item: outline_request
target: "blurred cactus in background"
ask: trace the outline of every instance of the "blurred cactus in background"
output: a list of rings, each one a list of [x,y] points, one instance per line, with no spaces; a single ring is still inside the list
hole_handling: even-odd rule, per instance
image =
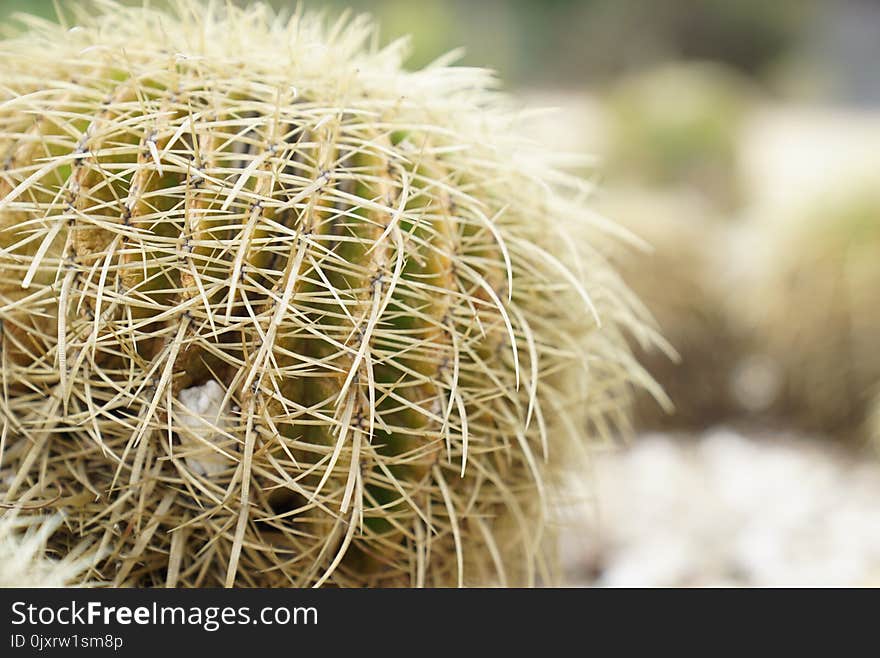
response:
[[[676,186],[701,195],[725,209],[741,203],[738,162],[738,149],[749,92],[747,84],[731,71],[714,64],[670,65],[625,79],[613,88],[608,97],[610,124],[609,176],[661,187]]]
[[[771,414],[801,429],[834,435],[864,438],[863,430],[872,392],[880,379],[880,351],[876,350],[880,329],[880,296],[880,197],[877,179],[852,179],[849,184],[808,192],[788,216],[774,222],[762,221],[749,254],[753,268],[749,287],[741,292],[741,308],[755,335],[754,345],[775,363],[782,377],[782,389],[777,399],[767,402]]]
[[[868,421],[868,427],[867,432],[870,439],[875,450],[880,451],[880,391],[874,397],[871,404],[871,409]]]
[[[634,345],[639,359],[668,396],[673,406],[665,409],[648,391],[639,392],[635,399],[634,427],[640,431],[662,429],[700,429],[732,418],[737,408],[731,393],[731,374],[743,349],[744,337],[739,326],[728,313],[725,303],[726,287],[717,255],[723,251],[725,235],[704,200],[697,195],[678,194],[642,188],[614,188],[601,191],[597,209],[617,221],[648,244],[644,250],[620,246],[613,249],[611,259],[619,269],[624,280],[656,320],[658,330],[673,350],[654,346],[644,349]]]

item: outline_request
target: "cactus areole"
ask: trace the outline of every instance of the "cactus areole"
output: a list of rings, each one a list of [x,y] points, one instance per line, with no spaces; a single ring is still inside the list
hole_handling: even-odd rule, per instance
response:
[[[60,554],[90,538],[102,558],[89,578],[130,585],[237,586],[534,584],[554,577],[544,516],[561,464],[578,456],[572,447],[617,429],[631,381],[641,376],[626,347],[625,333],[643,327],[617,277],[590,248],[591,214],[580,202],[581,184],[554,169],[539,145],[528,146],[487,72],[439,62],[415,73],[402,69],[403,41],[379,49],[369,19],[327,21],[304,12],[281,17],[262,5],[245,9],[183,2],[169,13],[105,3],[75,10],[58,25],[28,18],[25,29],[0,42],[0,316],[2,323],[2,470],[0,501],[63,511],[65,521],[48,542]]]

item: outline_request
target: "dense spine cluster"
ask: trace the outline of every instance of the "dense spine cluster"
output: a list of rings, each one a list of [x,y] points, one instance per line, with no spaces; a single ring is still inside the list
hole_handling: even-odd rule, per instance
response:
[[[277,16],[262,6],[246,10],[182,3],[170,14],[110,5],[74,16],[70,26],[34,22],[26,33],[0,43],[0,304],[2,376],[2,498],[11,505],[46,505],[66,512],[64,527],[53,530],[49,543],[62,553],[90,537],[102,559],[93,575],[110,583],[144,585],[391,585],[526,584],[553,578],[542,518],[557,467],[586,436],[606,436],[620,424],[630,383],[641,375],[626,346],[625,332],[642,328],[617,277],[591,249],[577,186],[521,144],[486,72],[438,64],[416,73],[401,69],[402,43],[376,49],[370,22],[356,18],[326,26],[312,15]]]

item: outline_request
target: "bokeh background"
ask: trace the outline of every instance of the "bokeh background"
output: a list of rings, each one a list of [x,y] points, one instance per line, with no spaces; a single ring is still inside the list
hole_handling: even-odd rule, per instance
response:
[[[533,138],[553,149],[596,156],[576,169],[598,182],[593,206],[645,240],[645,249],[602,246],[651,313],[672,349],[635,349],[672,402],[636,394],[631,438],[596,449],[593,474],[573,473],[557,523],[563,540],[562,565],[568,585],[880,585],[880,159],[880,3],[873,0],[532,0],[304,1],[334,17],[347,8],[378,17],[385,41],[412,34],[411,67],[423,66],[448,51],[462,47],[461,64],[492,68],[520,107],[553,107],[527,124]],[[0,0],[0,27],[18,10],[53,17],[54,3],[46,0]],[[271,2],[293,11],[295,3]]]

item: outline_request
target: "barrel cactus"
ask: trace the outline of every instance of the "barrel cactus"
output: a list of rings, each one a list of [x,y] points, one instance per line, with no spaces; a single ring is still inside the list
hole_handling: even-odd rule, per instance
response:
[[[633,422],[637,430],[700,430],[731,418],[739,411],[732,390],[731,375],[744,348],[745,338],[727,305],[726,275],[718,261],[718,255],[725,252],[726,226],[716,220],[707,205],[692,195],[625,188],[604,190],[597,207],[647,243],[646,249],[632,249],[620,244],[613,245],[608,257],[625,282],[652,315],[663,338],[671,349],[651,340],[646,347],[631,341],[640,362],[662,388],[662,392],[645,388],[634,396]],[[663,392],[672,404],[664,405]]]
[[[60,554],[91,537],[102,558],[91,575],[110,583],[143,586],[395,586],[551,583],[553,576],[551,533],[544,520],[561,465],[575,459],[585,439],[609,436],[626,422],[623,410],[633,382],[647,380],[627,349],[626,334],[644,332],[639,314],[616,274],[591,247],[589,219],[578,182],[555,170],[539,146],[524,143],[505,98],[492,91],[492,75],[440,61],[414,73],[403,69],[404,41],[378,48],[369,18],[342,19],[330,25],[308,12],[282,16],[259,4],[246,9],[182,2],[168,13],[108,4],[80,9],[61,26],[28,18],[28,30],[0,42],[4,65],[0,74],[0,301],[3,407],[2,499],[12,505],[48,500],[67,517],[47,541]]]
[[[852,175],[849,185],[837,185],[834,190],[816,190],[775,222],[756,227],[760,248],[749,249],[754,266],[739,305],[755,334],[755,344],[775,365],[781,375],[781,391],[769,404],[769,412],[804,429],[863,441],[870,400],[880,376],[880,358],[875,347],[880,330],[880,315],[877,310],[877,290],[880,285],[880,263],[877,258],[880,241],[880,203],[876,175]]]
[[[880,392],[877,392],[873,398],[871,405],[867,426],[867,432],[870,440],[875,450],[880,449]]]

